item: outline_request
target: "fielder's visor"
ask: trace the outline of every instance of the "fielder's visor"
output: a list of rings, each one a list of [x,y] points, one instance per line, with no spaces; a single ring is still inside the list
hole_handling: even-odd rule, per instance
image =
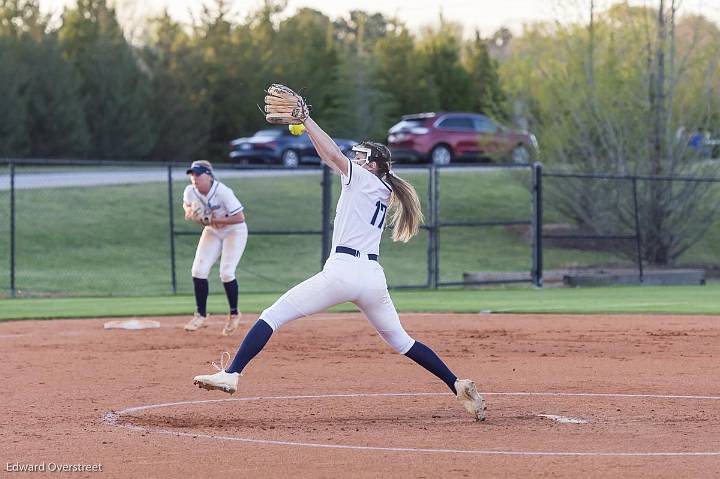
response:
[[[211,176],[213,176],[213,173],[211,169],[204,165],[196,162],[194,162],[191,166],[186,172],[186,174],[193,174],[200,175],[206,173],[210,175]]]

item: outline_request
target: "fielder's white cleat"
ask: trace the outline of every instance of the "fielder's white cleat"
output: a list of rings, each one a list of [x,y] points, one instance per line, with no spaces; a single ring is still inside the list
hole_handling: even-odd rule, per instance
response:
[[[237,314],[231,314],[229,315],[226,323],[222,332],[222,335],[227,336],[233,334],[237,329],[239,327],[242,315],[241,312]]]
[[[204,326],[205,321],[207,320],[207,316],[202,316],[196,312],[193,317],[183,328],[187,331],[195,331]]]
[[[486,408],[484,399],[478,392],[475,384],[472,380],[466,379],[458,379],[455,383],[455,388],[457,392],[457,398],[463,405],[467,411],[475,417],[476,421],[484,421]]]
[[[236,392],[240,374],[238,373],[229,373],[225,371],[227,361],[229,361],[230,357],[229,353],[225,352],[221,354],[220,367],[214,362],[211,363],[218,371],[217,373],[209,375],[199,375],[194,377],[194,384],[201,388],[208,390],[220,390],[230,394]]]

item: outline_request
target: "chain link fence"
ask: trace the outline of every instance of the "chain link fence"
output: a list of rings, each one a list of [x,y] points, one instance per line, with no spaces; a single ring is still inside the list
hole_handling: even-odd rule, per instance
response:
[[[653,275],[657,272],[693,268],[707,272],[710,277],[716,276],[720,247],[716,241],[720,236],[720,177],[670,177],[627,175],[587,174],[548,171],[543,173],[545,204],[542,233],[545,275],[581,274],[585,272],[617,276],[619,282],[651,283],[664,281],[662,277],[648,280],[648,274]]]
[[[14,268],[14,256],[11,251],[13,238],[11,234],[13,227],[13,209],[11,203],[11,190],[10,186],[11,178],[11,166],[7,163],[4,164],[0,163],[0,196],[0,214],[4,220],[0,222],[0,291],[5,292],[10,292],[14,289],[11,280],[11,272]]]
[[[144,294],[168,293],[169,249],[167,218],[167,193],[161,169],[136,165],[111,165],[71,164],[49,167],[39,162],[15,162],[9,167],[15,171],[11,178],[4,178],[0,186],[4,205],[8,205],[14,196],[14,207],[8,216],[11,220],[2,226],[14,230],[5,235],[2,246],[6,252],[7,264],[14,261],[14,270],[0,272],[10,289],[19,295],[108,295],[133,293]],[[9,249],[8,243],[14,243],[14,255]],[[14,181],[14,190],[10,190],[10,181]]]
[[[237,277],[241,291],[261,292],[268,291],[284,291],[320,270],[322,259],[321,249],[323,224],[322,193],[323,171],[317,167],[292,171],[274,169],[236,170],[216,170],[218,179],[232,189],[243,205],[249,233],[246,249],[237,269]],[[173,222],[175,226],[175,275],[177,293],[192,293],[191,268],[201,227],[183,220],[182,193],[188,182],[184,167],[178,167],[172,170],[183,174],[173,176]],[[218,274],[218,266],[214,265],[209,279],[211,291],[223,291]],[[170,284],[170,271],[165,286]]]
[[[563,274],[585,270],[618,269],[633,271],[641,283],[647,266],[653,245],[643,234],[670,225],[668,253],[681,257],[680,266],[706,268],[710,277],[717,276],[720,253],[720,178],[667,178],[546,172],[538,165],[498,165],[438,167],[427,165],[395,170],[416,187],[426,219],[419,234],[407,244],[392,242],[389,228],[384,233],[380,258],[391,288],[426,288],[478,284],[531,283],[541,286],[544,280],[561,280]],[[52,162],[17,160],[0,163],[0,210],[5,220],[0,222],[0,290],[5,296],[102,295],[157,295],[193,292],[190,271],[201,228],[183,219],[182,193],[188,182],[184,165],[151,164],[138,162]],[[340,181],[326,169],[228,168],[218,167],[218,179],[232,188],[244,206],[250,234],[237,274],[241,292],[282,292],[320,270],[329,250],[335,206],[340,193]],[[210,275],[211,291],[223,291],[216,264]]]
[[[190,271],[201,228],[183,219],[182,193],[188,182],[184,165],[151,164],[136,162],[51,162],[20,160],[5,163],[0,182],[0,204],[9,219],[0,225],[0,254],[4,260],[0,269],[0,288],[8,295],[26,296],[63,295],[156,295],[193,292]],[[529,169],[475,168],[440,168],[421,166],[396,170],[416,187],[427,219],[420,233],[407,244],[393,243],[388,229],[381,246],[381,260],[391,287],[434,287],[463,282],[463,273],[478,270],[526,270],[524,281],[530,281],[532,253],[524,231],[507,240],[508,227],[518,220],[528,227],[531,214],[531,191],[516,181],[519,174],[529,184]],[[237,274],[242,292],[282,292],[320,270],[329,247],[334,209],[341,190],[339,180],[324,169],[224,168],[218,165],[218,179],[233,189],[244,206],[250,234]],[[211,273],[210,291],[222,291],[216,264]],[[498,239],[504,250],[498,251]]]

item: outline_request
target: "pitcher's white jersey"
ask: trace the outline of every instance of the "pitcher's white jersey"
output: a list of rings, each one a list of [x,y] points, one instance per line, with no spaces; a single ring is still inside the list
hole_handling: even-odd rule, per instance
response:
[[[392,190],[388,184],[366,169],[349,161],[348,175],[341,175],[342,191],[337,205],[333,237],[333,248],[321,272],[299,284],[287,292],[272,305],[261,313],[260,318],[274,330],[300,317],[310,315],[343,302],[354,302],[368,318],[381,336],[391,347],[402,354],[407,353],[415,342],[402,327],[396,310],[388,292],[384,271],[377,258],[371,259],[368,255],[379,255],[379,245],[386,220],[387,209]],[[359,251],[359,255],[335,251],[338,246]]]
[[[183,201],[185,205],[191,205],[193,201],[199,200],[213,211],[214,217],[220,218],[232,216],[244,210],[244,208],[231,189],[215,179],[207,195],[202,195],[193,185],[189,185],[185,188],[183,196]]]
[[[392,190],[388,184],[371,172],[349,160],[348,175],[341,175],[342,191],[337,205],[334,226],[332,252],[339,245],[357,250],[362,254],[379,254],[379,246],[386,219],[388,205]]]

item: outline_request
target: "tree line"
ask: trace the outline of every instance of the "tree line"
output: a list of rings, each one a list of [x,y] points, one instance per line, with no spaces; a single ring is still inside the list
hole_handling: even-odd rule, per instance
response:
[[[257,105],[262,104],[263,90],[270,82],[282,82],[302,92],[314,107],[315,117],[335,135],[353,138],[385,140],[388,128],[404,114],[438,110],[481,111],[504,120],[509,115],[508,103],[500,83],[497,62],[489,56],[488,41],[477,34],[470,40],[463,40],[459,26],[446,21],[416,37],[401,21],[375,13],[353,11],[345,17],[334,19],[308,7],[286,16],[287,0],[267,0],[241,22],[232,17],[227,0],[210,0],[190,26],[179,23],[166,13],[147,19],[139,42],[127,41],[113,7],[105,0],[81,0],[64,10],[58,26],[40,12],[39,0],[0,0],[0,143],[0,156],[170,160],[223,159],[230,140],[267,126]]]
[[[579,172],[663,177],[717,175],[716,163],[702,161],[708,152],[691,146],[689,137],[700,132],[720,140],[720,27],[701,15],[679,15],[679,0],[654,0],[653,5],[631,6],[622,1],[602,11],[588,0],[587,22],[529,24],[516,36],[504,27],[485,39],[477,32],[468,39],[459,25],[440,18],[438,24],[414,34],[401,20],[359,10],[335,19],[308,7],[288,16],[286,0],[265,0],[259,8],[237,21],[227,0],[209,0],[190,25],[180,23],[165,13],[145,21],[140,38],[129,43],[108,0],[80,0],[64,10],[59,24],[40,13],[39,0],[0,0],[0,157],[49,157],[178,161],[227,158],[228,141],[267,126],[260,110],[264,88],[271,82],[282,82],[303,93],[314,107],[313,116],[334,136],[385,141],[388,128],[405,114],[441,110],[479,111],[537,134],[541,161],[549,167]],[[651,264],[672,264],[720,219],[717,183],[655,181],[639,183],[637,193],[644,260]],[[584,232],[607,236],[635,228],[634,208],[629,207],[627,183],[579,180],[567,182],[546,194],[554,209]],[[627,256],[635,254],[628,241]]]
[[[660,178],[679,177],[719,177],[718,161],[713,161],[708,139],[720,139],[720,30],[717,24],[700,15],[679,15],[680,0],[657,0],[652,7],[639,7],[620,2],[606,10],[596,9],[594,0],[588,2],[587,22],[565,25],[534,25],[512,42],[513,53],[501,65],[501,75],[511,98],[523,98],[532,127],[539,130],[544,162],[554,167],[582,173],[599,173]],[[720,183],[687,181],[640,180],[635,193],[629,180],[577,180],[563,182],[562,187],[549,191],[548,198],[555,208],[587,234],[606,235],[624,234],[635,229],[634,193],[637,198],[643,259],[650,264],[672,264],[720,220]],[[634,244],[627,240],[623,248],[630,259],[635,255]],[[706,139],[698,143],[691,141],[698,134]]]

